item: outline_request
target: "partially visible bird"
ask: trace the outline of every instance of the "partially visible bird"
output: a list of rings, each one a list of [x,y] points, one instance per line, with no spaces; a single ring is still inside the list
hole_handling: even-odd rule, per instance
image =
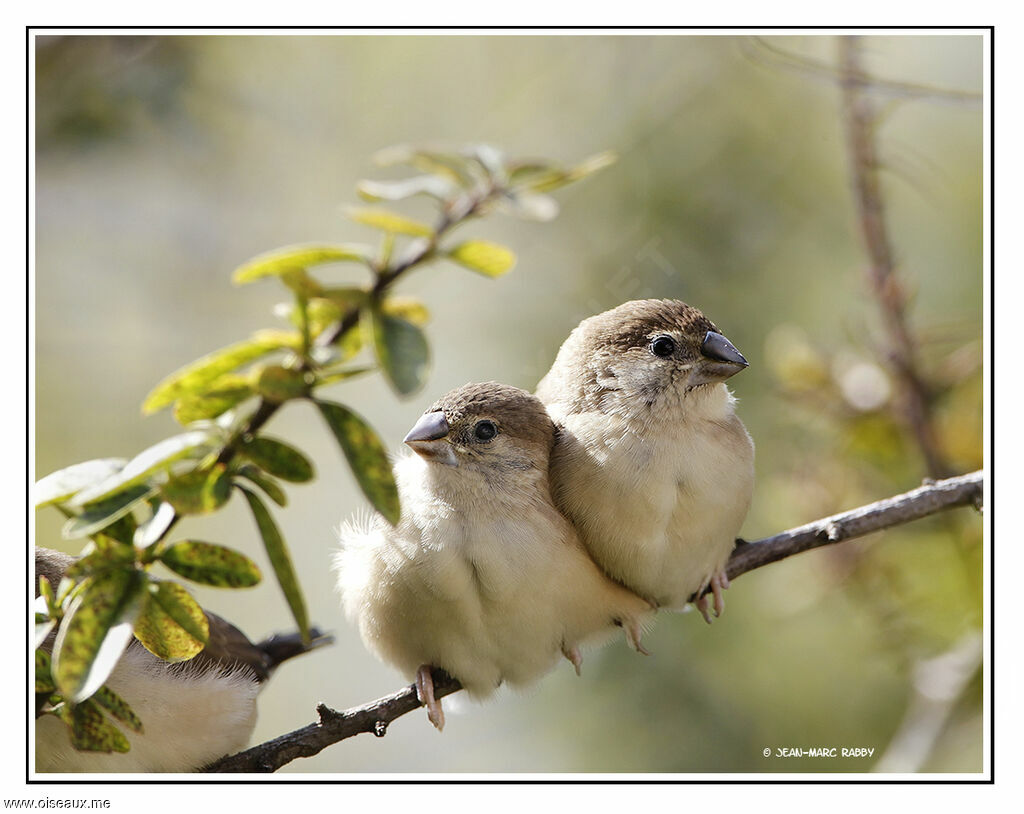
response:
[[[208,610],[209,641],[200,653],[186,662],[169,663],[152,654],[133,638],[105,684],[126,701],[145,727],[142,733],[127,732],[131,751],[113,754],[75,750],[65,724],[52,715],[37,715],[35,758],[36,772],[192,772],[245,747],[257,720],[256,698],[259,690],[283,661],[334,641],[332,637],[313,629],[311,645],[304,644],[299,634],[274,635],[258,643],[251,642],[238,628]],[[40,576],[45,576],[55,589],[75,558],[63,553],[39,547],[35,549],[36,593]],[[51,649],[53,635],[43,647]]]
[[[723,382],[749,365],[744,357],[700,310],[676,300],[632,301],[581,322],[560,348],[553,366],[535,390],[560,429],[551,467],[552,492],[557,505],[575,525],[590,554],[608,575],[659,606],[682,609],[692,594],[713,591],[715,616],[725,608],[721,591],[729,585],[724,568],[750,505],[754,480],[754,443],[734,411],[735,399]],[[706,621],[712,621],[704,595],[696,603]]]
[[[641,624],[651,613],[651,605],[603,575],[587,554],[573,528],[552,503],[548,482],[549,457],[556,430],[539,399],[517,388],[492,382],[466,385],[443,396],[417,422],[404,440],[415,452],[400,458],[394,467],[403,510],[400,522],[393,528],[380,516],[344,524],[335,565],[346,614],[358,627],[366,647],[413,679],[431,722],[440,730],[445,722],[440,700],[434,698],[430,667],[446,670],[475,698],[487,697],[502,683],[520,687],[545,674],[564,654],[580,672],[580,644],[622,625],[631,644],[640,651]]]

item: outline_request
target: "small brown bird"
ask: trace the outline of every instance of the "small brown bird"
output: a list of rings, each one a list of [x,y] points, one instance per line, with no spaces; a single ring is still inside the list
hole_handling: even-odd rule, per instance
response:
[[[257,720],[256,697],[262,685],[282,662],[334,640],[314,630],[312,644],[304,645],[299,634],[275,635],[254,644],[236,627],[208,611],[209,641],[203,650],[188,662],[170,663],[156,657],[133,638],[105,684],[124,699],[143,723],[143,733],[126,733],[130,743],[130,752],[111,754],[76,750],[71,744],[66,725],[52,715],[36,715],[36,772],[192,772],[245,747]],[[36,595],[40,576],[45,576],[55,588],[75,558],[60,552],[36,547]],[[54,634],[42,647],[51,650]]]
[[[692,594],[712,588],[716,616],[723,611],[722,590],[729,586],[724,568],[751,503],[754,476],[752,440],[734,410],[735,400],[723,382],[749,365],[744,357],[698,309],[676,300],[635,300],[583,321],[564,342],[552,367],[535,391],[560,429],[551,467],[552,492],[557,506],[571,519],[594,560],[612,577],[659,606],[683,608]],[[711,621],[705,596],[696,603],[706,621]]]
[[[442,397],[421,417],[404,440],[416,452],[398,459],[395,469],[403,516],[394,528],[378,515],[365,522],[346,522],[341,531],[342,548],[334,560],[344,607],[369,649],[416,681],[421,702],[427,706],[429,719],[440,730],[445,722],[440,701],[434,698],[430,667],[441,668],[457,679],[474,698],[492,694],[500,684],[525,685],[549,671],[563,654],[580,670],[580,644],[621,624],[631,644],[640,651],[641,622],[651,615],[651,605],[606,577],[587,555],[574,530],[552,503],[548,482],[549,457],[556,430],[539,400],[520,389],[492,382],[466,385]]]

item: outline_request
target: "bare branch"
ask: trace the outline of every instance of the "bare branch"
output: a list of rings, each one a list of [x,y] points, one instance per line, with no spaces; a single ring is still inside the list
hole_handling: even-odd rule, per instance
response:
[[[807,550],[859,537],[959,506],[973,505],[980,510],[983,499],[984,480],[982,470],[937,482],[930,482],[912,491],[833,516],[757,541],[738,545],[727,566],[728,576],[733,579],[742,574]],[[297,758],[315,755],[331,744],[364,732],[371,732],[380,737],[384,735],[390,722],[420,707],[414,685],[409,686],[365,705],[340,712],[334,711],[322,704],[317,707],[319,721],[234,755],[228,756],[205,768],[204,772],[273,772]],[[462,689],[459,681],[436,669],[433,674],[436,698],[441,698]]]
[[[842,98],[853,184],[865,247],[869,257],[868,274],[872,292],[879,304],[887,337],[887,360],[899,384],[904,418],[924,459],[928,473],[934,478],[948,474],[935,433],[931,413],[931,394],[919,370],[914,339],[907,325],[906,308],[907,294],[896,271],[891,241],[886,223],[884,201],[879,180],[880,165],[875,137],[877,126],[876,110],[866,90],[875,82],[865,73],[861,64],[860,39],[855,36],[842,36],[839,40]]]
[[[727,568],[727,575],[732,579],[747,572],[807,550],[848,540],[916,520],[935,513],[960,506],[971,505],[981,508],[983,493],[983,472],[979,470],[972,473],[926,484],[914,490],[855,509],[828,517],[737,548],[730,559]]]
[[[830,64],[787,51],[774,45],[767,38],[755,37],[739,39],[740,47],[745,56],[762,65],[778,67],[832,83],[840,82],[843,75],[841,70]],[[870,82],[865,85],[865,91],[877,95],[885,95],[901,99],[934,101],[952,103],[978,105],[982,100],[982,93],[871,77]]]

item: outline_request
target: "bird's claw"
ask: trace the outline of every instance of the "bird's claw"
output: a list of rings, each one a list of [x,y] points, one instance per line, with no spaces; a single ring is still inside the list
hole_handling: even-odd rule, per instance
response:
[[[723,569],[714,574],[699,589],[699,597],[694,604],[697,609],[708,624],[712,623],[711,610],[715,617],[720,617],[724,610],[725,605],[723,591],[729,588],[730,582],[726,573]],[[713,602],[709,610],[708,599],[705,591],[710,585]]]
[[[629,646],[637,652],[649,656],[650,652],[644,648],[641,642],[642,633],[642,629],[638,621],[633,620],[631,621],[623,621],[622,626]]]
[[[431,669],[430,665],[423,665],[417,671],[415,681],[417,696],[421,704],[427,708],[427,718],[439,732],[443,730],[445,722],[441,701],[435,698]]]
[[[562,648],[562,652],[565,658],[570,661],[574,668],[577,676],[581,676],[582,655],[577,645],[568,646],[563,644]]]

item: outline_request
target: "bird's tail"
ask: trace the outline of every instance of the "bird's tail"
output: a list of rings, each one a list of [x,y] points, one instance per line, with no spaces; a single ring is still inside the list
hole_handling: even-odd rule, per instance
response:
[[[297,632],[286,634],[275,634],[259,642],[256,646],[266,654],[268,675],[282,663],[294,657],[301,655],[317,648],[333,644],[335,640],[332,634],[323,632],[313,626],[310,630],[310,644],[303,643],[301,635]]]

